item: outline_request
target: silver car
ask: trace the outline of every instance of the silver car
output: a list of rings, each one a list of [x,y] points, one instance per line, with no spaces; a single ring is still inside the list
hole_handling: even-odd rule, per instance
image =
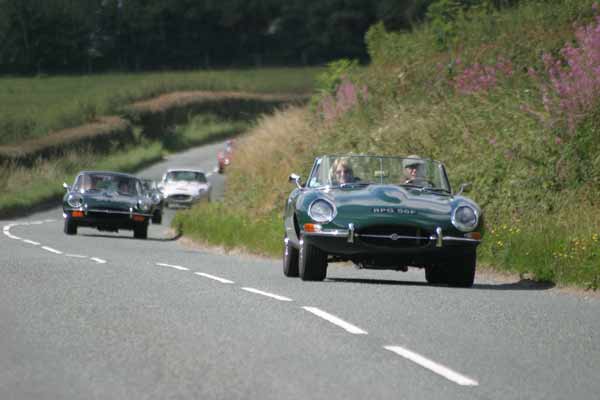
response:
[[[189,207],[197,202],[204,201],[210,201],[212,187],[205,174],[202,170],[181,168],[175,169],[168,169],[163,176],[159,186],[164,197],[164,205],[169,208],[182,207]]]

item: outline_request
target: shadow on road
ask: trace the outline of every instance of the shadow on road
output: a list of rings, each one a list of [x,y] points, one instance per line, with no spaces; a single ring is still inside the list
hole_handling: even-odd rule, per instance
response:
[[[551,289],[556,286],[552,283],[544,282],[537,282],[527,279],[520,279],[519,281],[507,283],[475,283],[470,290],[546,290]],[[327,278],[327,281],[342,283],[353,283],[375,285],[406,286],[424,286],[449,287],[445,285],[431,285],[425,282],[391,280],[346,278]]]
[[[162,238],[149,237],[146,239],[139,239],[132,236],[111,235],[105,234],[79,234],[85,237],[106,238],[118,239],[129,240],[137,240],[150,241],[163,242],[176,241],[182,236],[181,232],[178,232],[173,235],[174,236]]]

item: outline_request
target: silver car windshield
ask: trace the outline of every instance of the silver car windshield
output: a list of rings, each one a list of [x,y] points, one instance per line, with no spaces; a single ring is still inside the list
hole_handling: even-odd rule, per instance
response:
[[[192,171],[171,171],[166,174],[165,181],[168,182],[182,181],[206,183],[207,181],[205,176],[202,172]]]
[[[450,192],[450,188],[443,165],[439,162],[429,159],[414,157],[360,156],[340,156],[328,155],[317,159],[307,183],[308,187],[332,186],[334,187],[356,185],[381,184],[389,184]]]

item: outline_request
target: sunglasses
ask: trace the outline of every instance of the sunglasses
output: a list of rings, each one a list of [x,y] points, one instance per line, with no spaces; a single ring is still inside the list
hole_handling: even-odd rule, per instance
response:
[[[353,173],[349,170],[336,170],[335,174],[338,175],[350,175]]]

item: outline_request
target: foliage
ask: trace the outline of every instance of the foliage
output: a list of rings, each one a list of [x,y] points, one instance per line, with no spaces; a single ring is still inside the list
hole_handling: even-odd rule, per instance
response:
[[[0,73],[24,73],[41,75],[51,73],[89,73],[103,71],[132,71],[274,65],[316,65],[344,57],[367,60],[363,37],[368,27],[378,20],[384,20],[389,29],[409,29],[413,21],[422,19],[430,0],[410,0],[406,1],[382,0],[375,2],[363,0],[346,1],[338,0],[239,0],[217,1],[163,0],[0,0]]]
[[[491,11],[466,10],[463,17],[454,19],[455,39],[443,48],[436,47],[436,35],[431,23],[416,28],[410,33],[389,32],[382,23],[372,27],[365,38],[373,61],[368,68],[355,71],[346,78],[354,84],[367,84],[369,96],[360,106],[342,114],[332,122],[317,118],[305,126],[284,129],[289,119],[264,121],[246,139],[249,148],[261,148],[260,154],[248,154],[231,166],[225,202],[232,208],[237,204],[251,205],[240,212],[260,218],[280,210],[290,188],[281,190],[286,172],[301,172],[305,177],[314,155],[330,152],[344,153],[421,154],[445,161],[454,188],[466,180],[473,183],[472,197],[483,206],[488,233],[479,249],[481,263],[537,279],[597,289],[600,278],[598,243],[600,220],[600,141],[599,108],[594,96],[571,92],[580,103],[590,105],[579,109],[574,125],[569,125],[569,108],[560,108],[560,93],[553,82],[575,86],[598,75],[587,39],[595,37],[595,18],[591,0],[557,0],[553,1],[529,0],[512,5],[498,2]],[[560,62],[560,68],[554,72],[545,66],[543,53]],[[592,75],[574,73],[573,66],[584,66]],[[285,131],[285,139],[274,139],[268,132]],[[553,96],[553,103],[545,102],[544,91]],[[251,175],[256,186],[243,185]],[[536,80],[527,71],[531,69],[538,71]],[[286,163],[279,168],[272,168],[283,159]],[[557,107],[544,108],[547,103]]]

